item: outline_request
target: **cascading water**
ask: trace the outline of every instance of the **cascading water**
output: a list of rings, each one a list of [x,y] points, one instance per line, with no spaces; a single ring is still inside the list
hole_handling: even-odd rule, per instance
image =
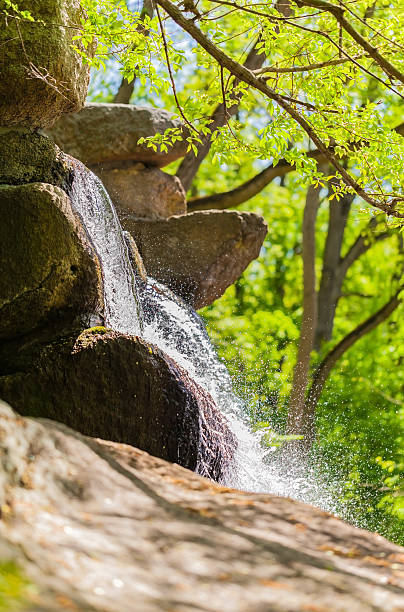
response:
[[[116,330],[135,335],[140,335],[141,329],[141,316],[133,271],[129,256],[128,250],[116,212],[109,196],[100,180],[82,164],[76,160],[72,160],[74,167],[74,176],[70,195],[76,210],[81,216],[85,228],[101,261],[103,278],[106,325]]]
[[[308,501],[329,511],[333,510],[332,497],[314,476],[294,477],[274,462],[267,462],[257,435],[253,434],[245,422],[243,402],[233,391],[231,378],[225,366],[217,356],[200,317],[169,289],[152,279],[142,284],[141,291],[137,292],[136,280],[119,220],[109,196],[100,180],[84,166],[74,160],[76,169],[71,192],[72,201],[83,220],[84,225],[101,261],[104,283],[104,295],[106,314],[106,325],[118,331],[139,336],[148,342],[157,346],[184,368],[197,383],[210,393],[238,441],[234,472],[224,484],[244,490],[290,496],[304,501]]]

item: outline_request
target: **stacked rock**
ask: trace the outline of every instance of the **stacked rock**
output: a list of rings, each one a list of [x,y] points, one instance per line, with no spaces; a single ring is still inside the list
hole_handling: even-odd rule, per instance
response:
[[[102,180],[116,207],[123,227],[134,237],[149,275],[165,284],[196,309],[206,306],[222,295],[227,287],[232,284],[258,255],[267,231],[265,221],[258,215],[233,211],[206,211],[187,214],[185,192],[178,178],[159,169],[186,154],[186,142],[178,141],[166,151],[156,150],[138,143],[140,138],[162,133],[169,128],[178,128],[182,125],[166,111],[160,109],[121,104],[89,104],[81,112],[64,117],[48,132],[59,146],[88,165]]]
[[[89,313],[102,313],[101,273],[98,260],[66,193],[71,171],[69,160],[51,140],[38,133],[38,128],[47,128],[64,113],[79,110],[84,102],[89,80],[89,69],[80,56],[72,50],[73,35],[77,34],[74,24],[79,22],[81,11],[79,0],[48,0],[44,2],[26,3],[25,9],[31,9],[33,22],[0,13],[0,210],[3,220],[0,231],[1,256],[0,265],[0,340],[10,340],[38,329],[70,326],[78,319],[88,318]]]
[[[164,172],[160,168],[185,155],[186,141],[178,141],[166,151],[155,151],[146,144],[137,144],[140,138],[164,133],[166,129],[181,128],[181,123],[165,110],[124,104],[93,104],[85,105],[81,112],[63,117],[48,133],[62,149],[81,161],[101,178],[121,218],[133,214],[137,217],[144,217],[153,219],[164,218],[185,213],[186,207],[185,192],[178,178]]]
[[[46,417],[60,421],[85,434],[128,443],[194,470],[203,464],[204,475],[219,479],[232,459],[235,442],[212,398],[163,352],[133,336],[127,336],[102,326],[104,319],[102,263],[69,196],[77,163],[39,130],[48,130],[63,114],[79,110],[84,103],[89,77],[88,67],[71,46],[82,14],[79,0],[26,0],[23,9],[31,11],[34,21],[0,12],[0,211],[2,222],[0,229],[0,398],[6,400],[23,415]],[[146,200],[155,199],[157,211],[162,202],[170,202],[169,214],[184,211],[185,196],[178,180],[163,174],[157,167],[147,170],[140,163],[127,174],[136,186],[148,184]],[[93,156],[84,159],[94,167],[101,162],[115,160],[117,151],[121,160],[136,160],[136,138],[120,138],[115,129],[108,133],[108,123],[102,117],[84,137],[88,143],[93,142]],[[165,111],[149,114],[146,110],[139,121],[148,134],[172,124]],[[113,193],[115,181],[120,182],[124,168],[112,166],[101,172]],[[100,147],[95,140],[98,133],[106,135],[110,149],[97,156]],[[161,190],[172,197],[161,197]],[[183,147],[175,156],[183,155]]]

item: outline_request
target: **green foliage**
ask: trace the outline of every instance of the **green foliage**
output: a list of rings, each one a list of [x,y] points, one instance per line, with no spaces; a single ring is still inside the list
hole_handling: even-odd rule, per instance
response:
[[[402,478],[404,459],[404,327],[400,308],[389,320],[361,340],[345,354],[334,369],[322,395],[317,414],[317,439],[316,448],[322,480],[341,483],[337,507],[340,514],[357,525],[377,531],[403,545],[402,497]],[[264,422],[269,425],[267,442],[271,443],[271,435],[283,435],[302,312],[301,222],[305,190],[290,176],[283,187],[273,184],[243,208],[263,213],[270,228],[259,259],[252,263],[235,286],[229,288],[221,299],[202,311],[210,334],[232,374],[237,391],[246,398],[252,426],[261,430]],[[346,280],[338,307],[333,341],[323,347],[320,356],[313,355],[313,366],[334,344],[379,307],[390,293],[395,282],[394,277],[402,264],[402,256],[397,248],[398,235],[393,233],[392,237],[376,244],[355,263]],[[328,216],[328,200],[324,199],[318,216],[317,271],[320,276]],[[367,224],[367,218],[356,206],[345,232],[344,253]]]
[[[261,445],[265,448],[269,448],[271,450],[282,447],[286,443],[292,441],[298,440],[302,440],[304,436],[298,435],[282,435],[275,432],[268,421],[263,421],[257,422],[251,427],[253,432],[262,434],[260,441]]]
[[[36,593],[36,588],[23,574],[18,566],[14,562],[8,561],[0,563],[0,612],[16,612],[25,608]]]
[[[377,64],[349,34],[340,28],[333,16],[324,10],[315,12],[292,2],[293,18],[285,19],[273,5],[259,5],[253,10],[233,10],[201,0],[197,10],[205,16],[198,19],[200,31],[224,51],[229,58],[242,62],[253,40],[259,53],[265,55],[273,72],[266,74],[266,83],[287,100],[302,120],[307,121],[326,147],[332,146],[337,158],[349,158],[348,170],[359,186],[371,197],[382,203],[392,203],[396,197],[399,207],[403,189],[402,160],[404,152],[404,139],[392,129],[401,119],[398,112],[403,88],[399,82],[389,80]],[[164,13],[160,7],[161,21],[128,9],[124,3],[113,0],[84,0],[87,17],[82,19],[80,38],[87,48],[96,38],[97,54],[86,59],[97,68],[109,66],[111,54],[118,60],[123,76],[138,78],[140,96],[159,98],[192,126],[188,135],[189,149],[196,151],[196,144],[211,131],[210,118],[213,107],[224,101],[229,109],[236,95],[242,95],[244,113],[213,130],[212,160],[225,164],[241,162],[243,152],[257,159],[272,159],[274,166],[283,158],[295,166],[300,181],[316,182],[320,175],[315,162],[307,156],[307,135],[300,122],[280,104],[242,82],[232,85],[232,75],[226,67],[220,67],[206,51],[177,27],[164,20]],[[372,5],[370,18],[357,17],[369,13],[368,0],[359,0],[355,5],[355,13],[348,13],[354,27],[363,38],[377,42],[377,50],[399,70],[404,68],[404,41],[402,17],[394,3],[381,7]],[[335,197],[353,189],[342,182],[340,173],[334,170],[332,174],[337,183]],[[167,132],[164,136],[165,147],[177,134]],[[159,144],[161,135],[148,139],[150,146]],[[251,120],[256,115],[256,128],[251,131]]]

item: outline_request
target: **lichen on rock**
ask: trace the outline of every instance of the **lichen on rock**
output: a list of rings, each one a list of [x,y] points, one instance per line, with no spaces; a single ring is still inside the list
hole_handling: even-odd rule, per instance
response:
[[[25,0],[17,3],[19,10],[29,10],[34,20],[7,18],[5,13],[0,10],[0,126],[18,125],[33,128],[50,126],[64,113],[79,111],[86,97],[89,78],[89,67],[78,53],[72,47],[73,39],[79,32],[80,15],[82,10],[79,0]]]

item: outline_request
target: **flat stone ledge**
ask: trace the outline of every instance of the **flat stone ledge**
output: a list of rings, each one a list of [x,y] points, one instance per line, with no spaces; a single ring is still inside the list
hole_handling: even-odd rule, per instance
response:
[[[162,151],[155,151],[144,144],[138,145],[137,141],[141,138],[163,133],[169,128],[181,127],[181,122],[164,109],[124,104],[91,103],[86,105],[79,113],[68,115],[62,118],[47,132],[55,141],[62,150],[90,166],[107,162],[113,162],[116,167],[120,162],[129,160],[142,162],[157,167],[165,166],[186,154],[187,143],[183,141],[177,142],[166,152]]]
[[[257,258],[267,232],[267,226],[263,218],[253,213],[210,210],[154,220],[138,218],[130,214],[123,215],[121,220],[123,227],[132,234],[138,247],[148,275],[165,284],[197,310],[211,303],[223,294],[227,287],[234,283],[253,259]]]

